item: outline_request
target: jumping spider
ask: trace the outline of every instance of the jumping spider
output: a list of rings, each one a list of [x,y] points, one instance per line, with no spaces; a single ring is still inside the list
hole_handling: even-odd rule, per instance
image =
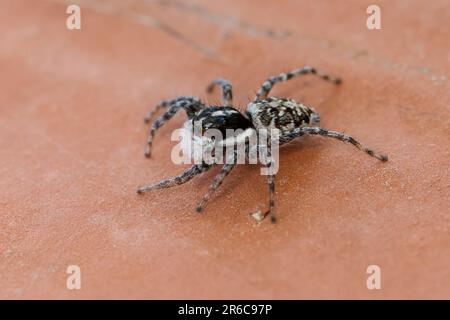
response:
[[[350,136],[343,133],[324,129],[319,127],[320,117],[313,109],[291,99],[272,97],[268,97],[269,92],[276,83],[286,81],[300,75],[313,74],[335,84],[341,84],[341,79],[320,73],[310,66],[307,66],[269,78],[263,82],[255,97],[248,105],[244,115],[232,106],[232,86],[229,81],[222,79],[216,79],[208,86],[207,91],[212,92],[215,86],[220,86],[222,90],[222,106],[207,106],[197,98],[184,96],[169,100],[164,100],[153,110],[149,112],[145,118],[145,122],[149,123],[155,113],[161,109],[168,109],[152,123],[147,141],[148,145],[146,156],[150,157],[153,138],[157,130],[165,123],[174,116],[178,110],[184,109],[188,118],[184,126],[191,126],[194,121],[201,121],[203,129],[215,128],[223,132],[227,129],[241,129],[245,132],[277,128],[280,133],[279,142],[280,146],[304,134],[317,135],[334,138],[344,142],[348,142],[367,154],[384,162],[388,160],[387,156],[376,152],[366,147]],[[192,166],[177,176],[163,180],[157,183],[143,186],[136,191],[140,194],[155,189],[167,188],[182,184],[187,182],[197,175],[206,171],[216,164],[209,165],[203,162]],[[201,212],[209,198],[220,185],[237,163],[227,161],[222,167],[221,171],[216,175],[208,191],[197,205],[197,211]],[[274,175],[268,175],[269,195],[269,208],[265,215],[269,214],[272,222],[276,221],[274,211]]]

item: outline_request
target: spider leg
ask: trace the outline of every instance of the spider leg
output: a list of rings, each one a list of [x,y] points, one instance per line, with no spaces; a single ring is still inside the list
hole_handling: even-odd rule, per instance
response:
[[[233,99],[232,91],[232,87],[231,83],[227,80],[219,78],[212,81],[208,87],[206,89],[208,93],[211,93],[217,85],[221,87],[222,91],[222,99],[224,106],[232,106],[232,97]]]
[[[158,103],[157,106],[149,111],[144,118],[144,122],[149,124],[151,120],[154,116],[156,114],[162,109],[169,107],[174,104],[181,101],[189,101],[196,102],[204,106],[203,104],[198,98],[189,96],[181,96],[176,98],[163,100]]]
[[[304,67],[296,69],[286,73],[282,73],[276,76],[271,77],[264,81],[253,100],[253,102],[263,99],[267,97],[270,91],[276,83],[286,81],[294,77],[307,74],[314,74],[320,77],[325,80],[329,81],[336,84],[340,84],[342,80],[339,78],[334,77],[327,74],[323,74],[318,72],[315,68],[308,66],[304,66]]]
[[[167,111],[156,119],[151,126],[150,129],[147,141],[148,146],[145,153],[146,157],[151,157],[151,152],[153,139],[156,132],[160,127],[174,116],[178,110],[183,109],[186,111],[188,118],[192,118],[196,112],[204,108],[205,106],[200,100],[194,97],[181,97],[171,100],[164,100],[153,110],[145,117],[145,121],[149,122],[155,112],[161,108],[168,107]]]
[[[299,133],[304,133],[324,136],[334,138],[345,142],[349,142],[360,150],[365,152],[369,155],[378,159],[379,160],[384,162],[388,160],[388,156],[383,154],[378,153],[370,149],[363,145],[352,137],[343,133],[329,130],[317,127],[303,127],[298,130]]]
[[[222,183],[225,178],[231,171],[234,167],[236,163],[232,163],[230,164],[224,164],[220,172],[216,175],[207,192],[203,197],[198,203],[197,206],[197,212],[202,212],[203,209],[205,205],[211,196],[215,191]]]
[[[276,223],[276,219],[274,205],[275,182],[275,181],[275,175],[268,175],[269,195],[269,209],[264,216],[269,215],[272,223]]]
[[[147,191],[158,189],[168,188],[185,183],[189,181],[197,175],[208,170],[211,166],[204,164],[196,164],[174,177],[168,178],[156,183],[143,186],[137,189],[137,194],[141,194]]]
[[[150,123],[150,122],[154,116],[156,114],[162,109],[167,108],[173,100],[163,100],[158,103],[157,106],[149,111],[144,118],[144,122],[147,124]]]

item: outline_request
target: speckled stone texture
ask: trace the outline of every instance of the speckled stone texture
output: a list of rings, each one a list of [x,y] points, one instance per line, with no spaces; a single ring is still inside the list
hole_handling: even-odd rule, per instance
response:
[[[450,5],[448,0],[377,1],[382,11],[382,29],[369,31],[366,26],[368,1],[169,1],[76,1],[82,8],[82,30],[66,30],[66,6],[73,1],[53,1],[1,0],[0,13],[0,298],[292,298],[450,298],[449,126],[450,76]],[[268,208],[267,182],[257,166],[241,166],[232,172],[201,215],[195,212],[196,201],[204,194],[217,169],[212,170],[185,185],[140,196],[135,194],[136,187],[178,173],[185,167],[172,164],[170,133],[183,123],[182,113],[156,134],[153,159],[143,157],[147,128],[141,119],[160,99],[189,94],[196,95],[210,103],[218,102],[220,95],[206,95],[205,86],[218,75],[233,81],[235,106],[242,110],[266,77],[307,64],[344,78],[340,88],[309,75],[276,87],[272,94],[296,99],[316,108],[325,128],[347,132],[373,148],[387,153],[391,160],[384,164],[345,144],[311,135],[282,148],[275,195],[278,224],[254,221],[248,214]],[[81,291],[66,289],[67,265],[79,265],[82,273]],[[366,289],[366,267],[373,264],[381,266],[381,290]]]

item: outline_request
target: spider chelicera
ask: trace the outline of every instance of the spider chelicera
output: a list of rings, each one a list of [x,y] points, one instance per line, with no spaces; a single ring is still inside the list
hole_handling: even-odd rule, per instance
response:
[[[329,130],[319,127],[320,117],[313,109],[291,99],[272,97],[268,97],[269,92],[276,83],[286,81],[300,75],[313,74],[335,84],[341,84],[341,79],[320,73],[313,67],[307,66],[271,77],[264,81],[253,100],[248,104],[245,114],[232,107],[232,86],[229,81],[222,79],[216,79],[208,86],[207,91],[211,93],[216,86],[220,86],[222,90],[222,106],[207,106],[199,99],[195,97],[182,96],[174,99],[162,101],[155,109],[149,112],[144,120],[148,124],[159,109],[168,109],[152,123],[147,143],[148,147],[145,156],[150,157],[153,138],[157,130],[165,123],[175,115],[178,110],[184,109],[188,118],[183,127],[191,127],[194,122],[201,121],[202,129],[216,129],[224,132],[228,129],[241,129],[245,134],[251,131],[257,133],[261,129],[278,129],[280,146],[304,134],[317,135],[329,137],[352,144],[358,149],[383,162],[388,160],[387,156],[376,152],[366,147],[350,136],[340,132]],[[156,183],[140,187],[137,191],[140,195],[148,190],[167,188],[182,184],[187,182],[197,175],[206,171],[215,165],[203,162],[193,165],[175,177],[169,178]],[[211,196],[235,166],[237,161],[227,160],[215,177],[207,192],[198,203],[196,210],[200,213]],[[269,208],[264,216],[269,215],[272,222],[276,221],[275,217],[274,204],[275,174],[268,174],[269,194]]]

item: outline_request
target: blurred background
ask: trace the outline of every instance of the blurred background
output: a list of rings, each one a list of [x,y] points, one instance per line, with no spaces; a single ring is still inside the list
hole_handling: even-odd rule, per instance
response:
[[[450,298],[449,134],[450,8],[449,0],[341,1],[206,1],[0,0],[0,230],[0,298],[38,298],[263,299],[348,298]],[[227,179],[200,216],[195,211],[195,202],[203,195],[217,170],[212,170],[182,186],[137,197],[135,193],[137,186],[179,173],[183,168],[170,162],[170,133],[184,122],[181,113],[157,133],[151,160],[143,157],[148,128],[142,122],[144,114],[162,99],[193,94],[212,104],[220,102],[218,94],[208,95],[204,88],[215,77],[225,77],[233,83],[235,107],[242,111],[266,77],[306,65],[343,78],[343,84],[338,88],[309,75],[275,87],[273,95],[293,98],[315,108],[321,115],[322,127],[347,132],[374,149],[387,153],[390,161],[383,164],[344,144],[316,137],[305,137],[282,149],[276,184],[277,225],[252,220],[248,214],[265,209],[268,197],[267,185],[257,166],[239,166]],[[381,270],[380,289],[369,289],[367,267],[375,265]],[[81,289],[69,289],[67,282],[73,264],[81,271]],[[377,18],[368,7],[375,4],[380,9]],[[76,12],[71,5],[79,6],[80,22],[77,28]]]

